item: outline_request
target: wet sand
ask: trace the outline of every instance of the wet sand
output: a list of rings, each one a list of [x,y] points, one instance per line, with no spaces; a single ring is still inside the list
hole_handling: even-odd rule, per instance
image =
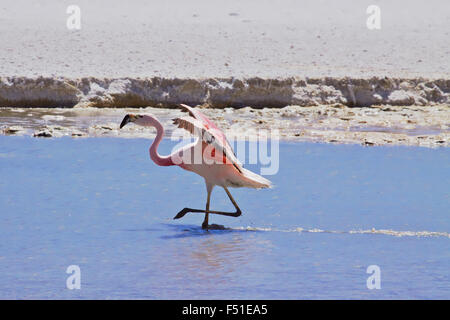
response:
[[[249,107],[238,109],[229,108],[219,109],[203,108],[202,111],[216,123],[231,140],[253,140],[263,136],[291,141],[362,144],[367,146],[384,145],[404,145],[428,147],[448,147],[450,143],[450,107],[445,105],[431,107],[411,106],[379,106],[367,108],[352,108],[339,104],[328,106],[316,106],[310,107],[290,106],[283,108],[272,108],[254,109]],[[136,109],[86,108],[65,109],[57,108],[0,108],[0,118],[2,122],[0,134],[7,135],[29,135],[37,137],[60,137],[64,136],[81,137],[122,137],[126,138],[139,137],[153,138],[155,133],[153,129],[132,126],[128,126],[120,130],[118,126],[125,114],[130,113],[156,115],[166,128],[166,138],[187,136],[181,131],[173,132],[175,127],[170,120],[183,114],[177,109],[149,108]]]

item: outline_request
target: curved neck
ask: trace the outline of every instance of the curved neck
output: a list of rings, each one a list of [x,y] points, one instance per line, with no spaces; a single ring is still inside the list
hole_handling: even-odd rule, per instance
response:
[[[174,165],[173,160],[172,162],[171,156],[162,156],[158,154],[157,150],[160,143],[164,135],[164,129],[160,122],[154,118],[149,116],[145,116],[142,118],[143,122],[142,125],[149,126],[153,126],[156,128],[157,132],[155,139],[149,149],[150,158],[159,166],[169,166]]]

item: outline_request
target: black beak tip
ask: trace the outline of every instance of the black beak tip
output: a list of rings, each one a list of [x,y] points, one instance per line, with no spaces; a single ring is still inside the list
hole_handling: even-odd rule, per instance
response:
[[[127,114],[123,119],[120,125],[120,129],[124,127],[130,120],[130,116]]]

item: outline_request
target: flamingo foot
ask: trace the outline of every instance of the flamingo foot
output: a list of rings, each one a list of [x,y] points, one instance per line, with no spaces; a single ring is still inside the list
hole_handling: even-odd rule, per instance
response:
[[[179,219],[185,216],[187,213],[192,212],[203,212],[203,211],[195,209],[187,208],[182,209],[179,213],[178,211],[178,214],[172,219]]]
[[[172,219],[179,219],[181,218],[188,213],[188,212],[187,208],[182,209],[179,213],[178,211],[178,214]]]
[[[207,230],[225,230],[229,229],[227,228],[223,225],[213,224],[208,225],[204,224],[202,224],[202,229]]]

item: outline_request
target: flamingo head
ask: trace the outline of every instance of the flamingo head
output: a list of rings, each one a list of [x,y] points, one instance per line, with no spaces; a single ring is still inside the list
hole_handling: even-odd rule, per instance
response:
[[[131,122],[136,124],[136,125],[148,127],[154,126],[153,127],[160,125],[159,121],[152,115],[148,114],[146,115],[141,115],[127,114],[123,119],[120,125],[120,128],[124,127],[126,124]]]
[[[143,116],[141,115],[127,114],[123,119],[120,125],[120,129],[124,127],[127,124],[131,122],[136,122],[137,120],[142,118]]]

